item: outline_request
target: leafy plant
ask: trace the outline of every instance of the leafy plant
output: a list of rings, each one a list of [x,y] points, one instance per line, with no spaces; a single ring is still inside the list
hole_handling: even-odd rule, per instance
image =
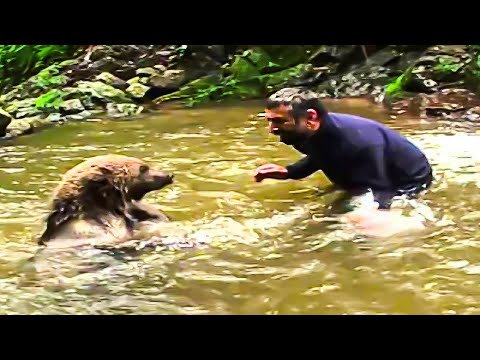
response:
[[[302,76],[309,66],[296,63],[309,57],[309,52],[301,46],[287,47],[253,47],[233,56],[232,61],[224,65],[222,79],[209,84],[204,82],[193,82],[185,86],[176,93],[162,97],[164,101],[175,98],[187,98],[186,105],[190,107],[208,101],[220,101],[226,98],[235,98],[246,99],[258,97],[270,91],[277,86],[295,77]],[[269,52],[275,53],[277,57],[272,57]]]
[[[59,69],[57,64],[53,64],[39,72],[36,77],[36,87],[45,87],[54,84],[61,84],[67,79],[65,75],[59,75]]]
[[[439,58],[439,64],[436,65],[433,70],[435,71],[444,72],[456,72],[462,68],[465,64],[463,63],[458,59],[454,57],[445,56]]]
[[[0,91],[4,91],[18,84],[25,79],[36,73],[54,62],[70,57],[78,46],[71,45],[0,45]]]
[[[480,45],[470,45],[467,47],[471,55],[472,59],[466,67],[465,75],[465,83],[469,89],[480,95]]]
[[[386,95],[393,96],[397,94],[403,90],[403,87],[404,81],[406,77],[405,73],[403,73],[394,80],[386,87],[385,92]]]
[[[64,101],[63,98],[66,94],[62,91],[57,89],[53,89],[38,98],[35,103],[35,107],[40,110],[48,111],[49,110],[58,110]]]

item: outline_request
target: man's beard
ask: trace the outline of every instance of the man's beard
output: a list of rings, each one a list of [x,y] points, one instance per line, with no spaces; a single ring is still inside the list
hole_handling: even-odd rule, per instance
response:
[[[287,145],[298,145],[304,142],[308,139],[308,135],[304,133],[296,131],[283,131],[278,134],[281,142],[282,142]]]

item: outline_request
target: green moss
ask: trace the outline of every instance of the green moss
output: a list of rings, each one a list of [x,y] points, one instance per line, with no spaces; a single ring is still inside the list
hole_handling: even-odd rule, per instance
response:
[[[156,103],[176,99],[186,99],[186,105],[191,106],[208,101],[218,101],[228,98],[247,99],[256,98],[264,95],[273,89],[281,86],[291,79],[301,77],[311,69],[311,65],[297,62],[306,60],[310,53],[302,46],[283,46],[279,47],[273,46],[257,46],[234,55],[231,61],[223,67],[222,73],[200,79],[186,84],[177,92],[157,98]]]
[[[164,95],[156,99],[154,103],[159,103],[167,101],[174,100],[189,98],[209,96],[209,94],[217,90],[217,86],[219,86],[222,80],[222,75],[218,73],[200,78],[192,81],[186,84],[177,91],[169,94]]]
[[[302,77],[312,70],[312,64],[298,64],[296,66],[270,74],[262,76],[262,80],[269,91],[273,89],[284,84],[293,79],[300,78]]]
[[[66,45],[0,45],[0,90],[4,91],[18,84],[49,65],[72,56],[78,46]]]
[[[63,103],[64,102],[63,98],[65,94],[63,91],[56,89],[52,89],[43,95],[37,98],[35,102],[35,107],[40,110],[43,110],[50,113],[50,110],[58,110]]]
[[[471,60],[465,69],[465,84],[467,88],[474,92],[478,95],[480,95],[480,45],[470,45],[468,48],[471,55],[472,61]]]
[[[399,93],[403,91],[403,85],[405,82],[405,73],[398,77],[389,84],[387,86],[385,92],[386,95],[390,96],[394,96]]]

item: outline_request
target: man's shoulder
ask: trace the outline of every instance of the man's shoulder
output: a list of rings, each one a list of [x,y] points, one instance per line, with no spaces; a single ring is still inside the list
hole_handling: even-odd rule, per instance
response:
[[[352,146],[362,148],[369,146],[382,145],[384,142],[384,138],[383,134],[389,130],[382,124],[375,120],[351,114],[337,113],[328,113],[333,125],[341,136]]]
[[[348,128],[353,128],[374,127],[383,128],[386,126],[379,121],[369,118],[363,117],[358,115],[343,113],[329,112],[329,116],[337,126]]]

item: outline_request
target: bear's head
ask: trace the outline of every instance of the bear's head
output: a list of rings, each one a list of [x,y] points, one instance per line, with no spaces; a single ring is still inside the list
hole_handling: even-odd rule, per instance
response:
[[[173,175],[153,169],[141,159],[120,155],[109,154],[90,158],[72,168],[65,173],[61,182],[54,191],[53,195],[54,199],[74,199],[97,200],[96,196],[103,198],[106,196],[111,196],[115,193],[119,193],[128,200],[139,200],[145,196],[148,192],[159,190],[173,182]]]
[[[148,164],[139,164],[138,167],[134,166],[131,170],[131,175],[126,185],[127,191],[127,197],[137,201],[142,199],[149,192],[162,189],[164,187],[173,183],[174,174],[168,174],[164,172],[153,169]]]

